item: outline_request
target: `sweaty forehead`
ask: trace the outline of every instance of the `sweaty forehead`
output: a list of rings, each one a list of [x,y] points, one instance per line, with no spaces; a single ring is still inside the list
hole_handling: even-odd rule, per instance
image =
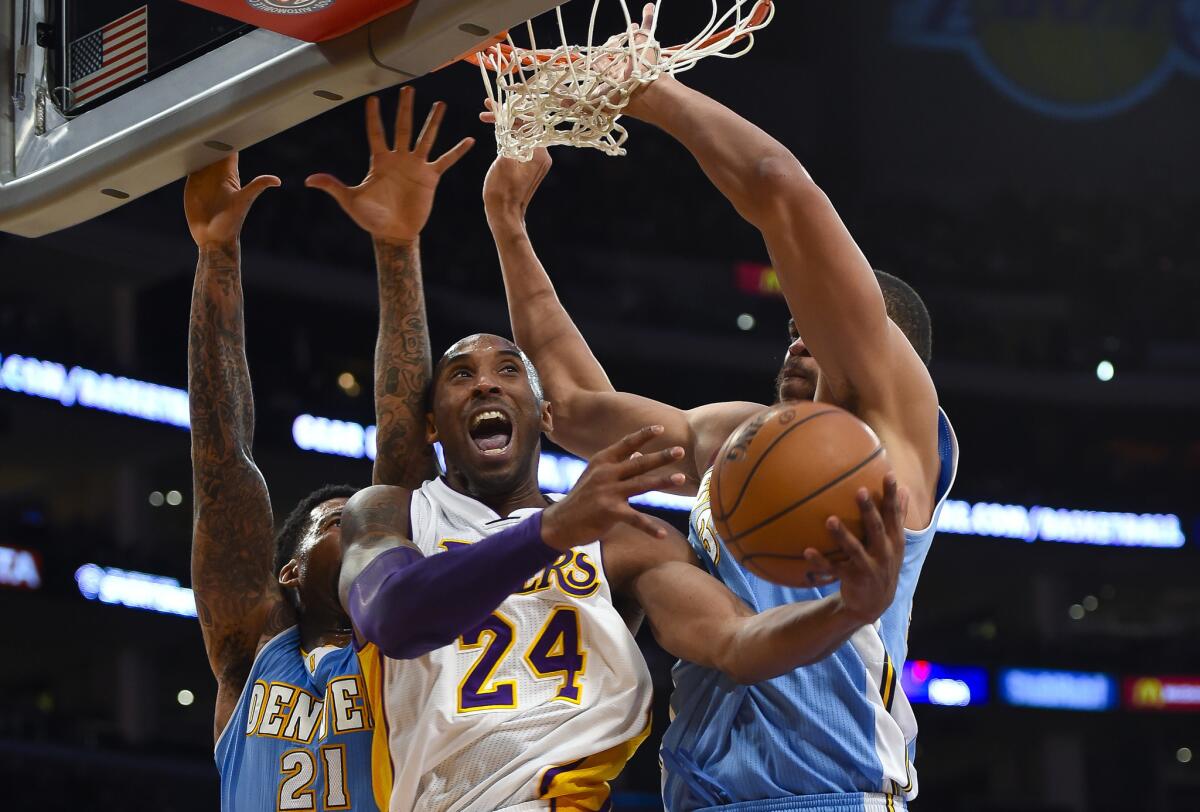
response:
[[[320,503],[313,508],[309,515],[310,521],[317,523],[327,516],[343,509],[349,499],[345,497],[337,497]]]
[[[493,352],[504,352],[520,356],[520,350],[512,341],[504,337],[488,334],[477,334],[461,339],[446,350],[439,362],[438,366],[442,368],[446,364],[458,358],[476,353]]]

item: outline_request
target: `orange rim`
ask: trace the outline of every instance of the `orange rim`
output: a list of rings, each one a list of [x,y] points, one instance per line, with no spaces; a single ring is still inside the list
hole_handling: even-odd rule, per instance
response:
[[[518,67],[513,58],[513,47],[501,41],[507,37],[507,31],[495,36],[489,44],[461,58],[462,60],[477,66],[481,65],[478,55],[479,51],[494,49],[499,51],[500,66],[485,65],[488,69],[498,72],[511,72]],[[768,16],[773,0],[758,0],[750,15],[747,26],[754,27],[761,25]],[[520,67],[529,67],[535,59],[537,63],[546,63],[554,59],[562,62],[563,56],[554,56],[553,50],[539,50],[526,53],[521,60]],[[730,26],[704,40],[695,47],[706,48],[729,36],[734,31],[736,26]],[[659,49],[663,53],[673,53],[683,47],[683,44]],[[749,35],[744,33],[732,41],[737,43]]]

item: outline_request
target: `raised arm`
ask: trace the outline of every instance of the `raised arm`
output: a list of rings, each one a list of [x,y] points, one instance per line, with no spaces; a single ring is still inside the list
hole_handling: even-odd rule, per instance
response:
[[[821,364],[821,373],[829,382],[848,387],[858,396],[874,402],[894,396],[897,387],[916,390],[932,397],[932,385],[923,364],[901,332],[889,321],[881,292],[871,267],[826,196],[788,149],[749,121],[714,100],[669,77],[654,83],[632,105],[631,114],[655,124],[677,139],[691,152],[707,175],[746,220],[760,229],[776,266],[787,301],[806,344]]]
[[[430,157],[445,109],[444,103],[435,103],[416,142],[412,147],[414,90],[409,86],[400,90],[393,147],[388,145],[377,97],[368,98],[366,110],[370,168],[361,184],[349,188],[328,174],[311,175],[305,184],[329,193],[352,220],[372,236],[378,272],[380,321],[375,356],[374,383],[377,433],[373,483],[416,488],[434,472],[432,451],[424,438],[424,399],[431,375],[431,356],[423,289],[418,236],[429,218],[439,178],[471,148],[474,139],[464,139],[436,160]]]
[[[557,295],[554,286],[535,251],[525,225],[525,215],[531,199],[552,165],[547,150],[538,149],[529,163],[498,157],[489,171],[484,186],[485,213],[495,241],[501,265],[515,342],[533,359],[555,411],[553,441],[585,459],[643,425],[660,424],[666,428],[662,436],[649,447],[654,450],[678,445],[688,452],[672,469],[685,475],[685,482],[676,491],[694,493],[712,455],[732,430],[761,405],[744,403],[722,403],[687,411],[637,395],[616,391]]]
[[[552,160],[546,148],[538,148],[527,163],[497,156],[486,176],[483,193],[486,217],[495,241],[503,275],[510,317],[516,343],[534,359],[545,386],[551,393],[581,390],[590,393],[615,392],[606,373],[558,298],[550,278],[535,251],[525,225],[525,216],[531,200],[552,166]]]
[[[840,579],[840,591],[825,598],[785,605],[756,614],[724,585],[699,568],[687,543],[676,533],[657,543],[623,540],[605,547],[606,568],[619,590],[627,590],[643,608],[659,643],[675,657],[721,671],[734,681],[745,685],[774,677],[827,657],[861,628],[874,622],[892,602],[904,550],[903,518],[906,496],[897,486],[893,476],[886,481],[882,515],[863,491],[858,500],[868,540],[863,544],[832,518],[827,530],[845,554],[845,560],[833,564],[811,549],[807,552],[827,580]]]
[[[253,459],[254,408],[246,354],[238,235],[249,207],[264,189],[280,184],[276,177],[259,177],[243,189],[240,184],[236,154],[188,177],[184,198],[186,219],[199,252],[191,305],[188,350],[188,372],[194,500],[192,583],[203,637],[211,668],[218,682],[215,727],[219,735],[236,704],[258,648],[264,640],[293,622],[273,569],[273,517],[266,484]]]
[[[937,394],[925,365],[903,333],[888,317],[883,295],[871,267],[824,193],[785,146],[728,108],[666,76],[652,84],[628,106],[628,113],[657,125],[681,142],[694,156],[706,174],[746,220],[760,229],[801,337],[821,368],[817,397],[849,408],[878,431],[903,482],[912,489],[916,526],[924,526],[932,512],[939,461],[937,450]]]

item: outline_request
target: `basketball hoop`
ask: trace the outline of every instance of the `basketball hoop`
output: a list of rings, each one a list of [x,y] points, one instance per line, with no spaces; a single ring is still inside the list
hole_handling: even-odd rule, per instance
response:
[[[662,48],[655,38],[661,0],[654,3],[654,17],[648,32],[633,21],[626,0],[619,1],[626,23],[626,30],[595,45],[596,16],[602,0],[594,0],[586,45],[571,45],[566,35],[560,7],[555,9],[561,46],[549,49],[538,47],[531,20],[526,25],[530,47],[519,47],[510,36],[467,59],[480,67],[494,116],[498,154],[523,161],[529,160],[535,148],[562,145],[595,148],[614,156],[624,155],[628,134],[618,121],[634,92],[665,74],[674,75],[690,69],[708,55],[735,59],[753,48],[754,33],[769,24],[774,14],[773,0],[724,0],[730,5],[721,13],[721,0],[713,0],[709,22],[690,42]]]

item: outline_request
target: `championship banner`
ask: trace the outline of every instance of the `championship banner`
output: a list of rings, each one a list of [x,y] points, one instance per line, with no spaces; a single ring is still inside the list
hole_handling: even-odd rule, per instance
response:
[[[1200,711],[1200,676],[1137,676],[1126,678],[1123,682],[1123,698],[1125,708],[1133,710],[1173,712]]]

